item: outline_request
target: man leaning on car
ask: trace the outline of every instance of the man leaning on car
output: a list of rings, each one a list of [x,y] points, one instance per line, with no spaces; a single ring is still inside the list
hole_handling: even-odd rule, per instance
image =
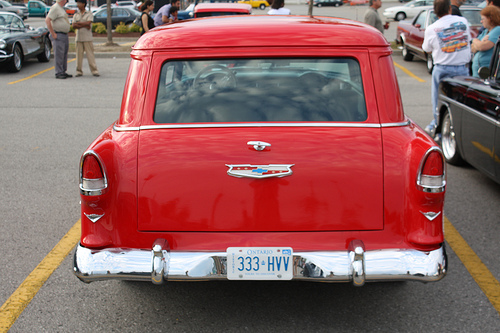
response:
[[[471,59],[471,50],[470,46],[471,38],[468,20],[460,16],[451,15],[451,4],[450,0],[435,0],[434,5],[434,11],[439,20],[426,28],[422,48],[425,52],[432,53],[434,64],[432,75],[432,86],[431,90],[433,117],[432,121],[424,130],[432,137],[434,137],[438,119],[437,105],[438,99],[438,90],[440,81],[446,77],[458,76],[459,75],[467,76],[469,73],[468,65]]]
[[[56,3],[51,8],[45,20],[47,27],[50,32],[50,38],[52,42],[54,51],[56,79],[65,79],[73,76],[66,73],[67,69],[67,60],[69,45],[68,33],[70,30],[70,24],[67,13],[63,7],[67,2],[67,0],[56,0]]]

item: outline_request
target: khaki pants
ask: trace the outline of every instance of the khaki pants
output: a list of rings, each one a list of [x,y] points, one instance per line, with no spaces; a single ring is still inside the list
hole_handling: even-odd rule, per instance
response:
[[[84,52],[86,53],[90,70],[92,74],[99,74],[99,72],[96,65],[94,53],[94,49],[93,42],[89,41],[90,42],[76,42],[76,57],[77,63],[76,74],[83,74],[82,67],[83,62]]]

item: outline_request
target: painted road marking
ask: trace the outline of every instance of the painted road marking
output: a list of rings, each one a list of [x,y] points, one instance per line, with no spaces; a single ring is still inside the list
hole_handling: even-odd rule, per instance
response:
[[[30,274],[20,286],[2,306],[0,309],[0,333],[6,333],[7,332],[50,276],[59,266],[65,258],[78,242],[81,232],[80,219],[43,260]],[[497,311],[500,315],[500,284],[480,259],[447,218],[445,216],[444,220],[446,240],[471,275]]]
[[[426,82],[426,81],[420,78],[404,67],[400,65],[393,61],[394,65],[406,73],[406,74],[420,82]]]
[[[9,85],[14,84],[25,81],[26,80],[33,78],[51,70],[55,69],[55,67],[53,66],[49,68],[37,73],[30,76],[16,81],[10,82],[8,83]],[[76,60],[76,57],[75,59],[69,60],[68,63],[72,62]]]
[[[81,231],[81,224],[79,219],[67,233],[21,284],[17,289],[2,306],[0,309],[0,333],[6,333],[15,322],[54,271],[59,267],[62,262],[76,245],[80,237]]]
[[[445,227],[445,234],[446,240],[455,253],[459,258],[475,281],[500,315],[500,283],[493,275],[464,239],[459,233],[449,220],[445,217],[444,221]]]

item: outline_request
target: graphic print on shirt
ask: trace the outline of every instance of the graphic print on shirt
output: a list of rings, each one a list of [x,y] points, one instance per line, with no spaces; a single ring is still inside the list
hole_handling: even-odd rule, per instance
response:
[[[457,52],[467,47],[468,43],[467,26],[462,22],[455,22],[447,28],[437,30],[438,41],[442,51],[446,53],[450,53]]]

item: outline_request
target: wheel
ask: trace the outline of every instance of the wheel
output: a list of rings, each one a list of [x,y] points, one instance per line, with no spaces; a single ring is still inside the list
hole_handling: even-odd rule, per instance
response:
[[[44,48],[43,52],[36,56],[38,57],[39,62],[49,62],[51,54],[51,47],[52,49],[51,43],[48,37],[46,37],[44,43],[43,48]]]
[[[228,68],[224,66],[218,65],[211,65],[206,67],[199,71],[195,78],[193,82],[193,86],[196,90],[201,86],[208,85],[208,88],[211,90],[230,87],[232,88],[236,87],[236,78],[233,72]]]
[[[259,8],[262,10],[265,10],[266,6],[264,4],[260,4]]]
[[[8,71],[13,72],[18,72],[20,71],[22,67],[23,55],[21,47],[17,44],[15,44],[13,52],[13,56],[8,65]]]
[[[414,56],[412,55],[414,54],[410,53],[405,43],[403,41],[402,55],[404,60],[407,61],[412,61]]]
[[[319,8],[322,7],[322,4],[318,3],[317,7]]]
[[[428,73],[431,74],[432,74],[433,69],[434,65],[432,56],[433,55],[429,54],[427,56],[426,64]]]
[[[446,110],[445,115],[444,113],[441,129],[441,144],[444,156],[447,163],[454,165],[461,165],[464,161],[461,155],[457,144],[456,135],[454,131],[453,123],[451,115],[449,110]]]
[[[397,13],[395,17],[395,21],[400,21],[405,19],[406,18],[406,14],[402,12],[398,12],[400,13]]]
[[[335,5],[335,7],[339,7],[340,4],[339,3],[335,3],[334,7]]]

